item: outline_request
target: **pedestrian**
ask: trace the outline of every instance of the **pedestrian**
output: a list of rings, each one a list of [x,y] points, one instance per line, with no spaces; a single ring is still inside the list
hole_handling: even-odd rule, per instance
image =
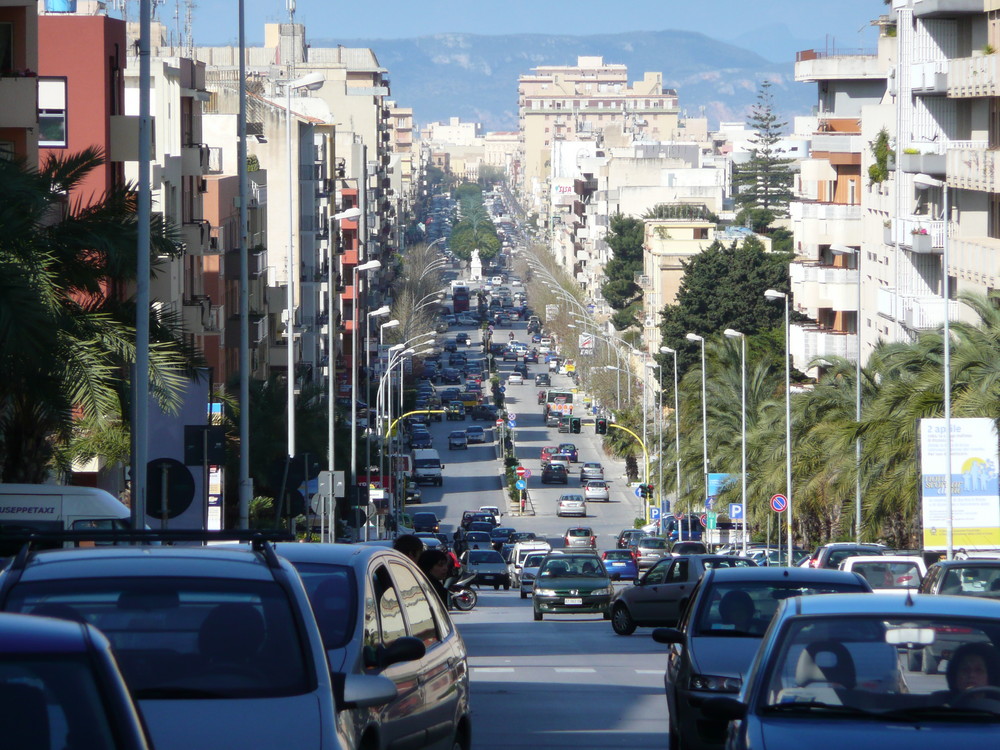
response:
[[[443,551],[436,549],[431,549],[423,552],[420,556],[418,564],[427,577],[440,599],[443,606],[448,607],[448,591],[444,584],[450,572],[450,562],[447,555]]]
[[[404,534],[396,538],[393,544],[393,548],[410,558],[415,563],[419,563],[420,556],[424,551],[424,543],[420,538],[412,534]]]

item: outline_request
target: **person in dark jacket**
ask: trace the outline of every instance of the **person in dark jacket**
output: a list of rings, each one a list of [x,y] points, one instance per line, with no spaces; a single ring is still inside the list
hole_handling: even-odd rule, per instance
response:
[[[448,591],[444,583],[450,573],[450,562],[446,553],[438,549],[425,550],[420,556],[418,565],[425,574],[439,597],[443,606],[448,607]]]

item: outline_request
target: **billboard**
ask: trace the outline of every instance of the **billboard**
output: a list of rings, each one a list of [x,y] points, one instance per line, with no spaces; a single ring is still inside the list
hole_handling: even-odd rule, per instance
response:
[[[1000,549],[1000,488],[998,484],[998,464],[997,433],[994,420],[987,418],[960,418],[951,420],[951,466],[947,467],[947,445],[944,419],[920,419],[923,544],[925,549],[946,549],[949,520],[952,529],[954,549]],[[945,481],[946,475],[951,481],[952,508],[950,520],[948,512]]]

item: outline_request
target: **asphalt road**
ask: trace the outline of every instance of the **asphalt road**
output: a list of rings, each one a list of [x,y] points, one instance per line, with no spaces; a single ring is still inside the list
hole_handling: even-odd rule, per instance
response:
[[[646,627],[629,637],[615,636],[608,621],[593,615],[549,615],[541,622],[532,621],[531,599],[521,600],[516,589],[506,592],[482,588],[477,609],[453,615],[470,651],[475,749],[498,750],[509,748],[640,748],[665,746],[667,741],[663,687],[665,648],[653,642]],[[507,512],[501,522],[521,530],[543,533],[558,547],[567,528],[577,525],[592,526],[598,537],[598,550],[613,548],[619,530],[632,527],[640,503],[623,479],[624,464],[603,457],[593,426],[585,426],[583,434],[561,434],[543,424],[533,374],[548,371],[545,363],[528,365],[529,376],[524,385],[509,387],[506,393],[508,408],[517,415],[515,441],[521,462],[533,472],[528,484],[536,514],[520,517]],[[507,506],[500,482],[502,467],[493,442],[460,450],[447,450],[447,433],[474,423],[487,426],[488,441],[496,441],[495,426],[468,421],[431,423],[432,436],[445,464],[443,487],[423,487],[424,505],[407,507],[409,511],[431,510],[442,520],[442,531],[452,533],[464,510],[491,505]],[[588,518],[557,518],[555,514],[559,494],[580,492],[579,464],[573,465],[568,486],[540,484],[540,447],[575,442],[580,452],[580,461],[601,461],[611,485],[611,502],[588,503]],[[572,386],[567,376],[553,375],[553,388]],[[523,322],[513,327],[518,341],[529,342]],[[501,381],[513,368],[514,362],[501,363]],[[478,351],[478,332],[469,351]],[[505,338],[509,329],[497,329]]]

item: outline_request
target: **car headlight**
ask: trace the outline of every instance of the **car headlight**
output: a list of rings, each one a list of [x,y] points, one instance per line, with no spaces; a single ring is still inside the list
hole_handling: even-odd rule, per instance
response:
[[[544,597],[545,596],[556,596],[555,590],[542,588],[535,588],[535,595]]]
[[[739,692],[742,682],[741,678],[734,677],[695,674],[690,677],[689,688],[695,690],[728,693],[735,693]]]
[[[595,589],[590,592],[592,596],[612,595],[612,589],[608,587],[604,587],[606,588],[601,588]]]

